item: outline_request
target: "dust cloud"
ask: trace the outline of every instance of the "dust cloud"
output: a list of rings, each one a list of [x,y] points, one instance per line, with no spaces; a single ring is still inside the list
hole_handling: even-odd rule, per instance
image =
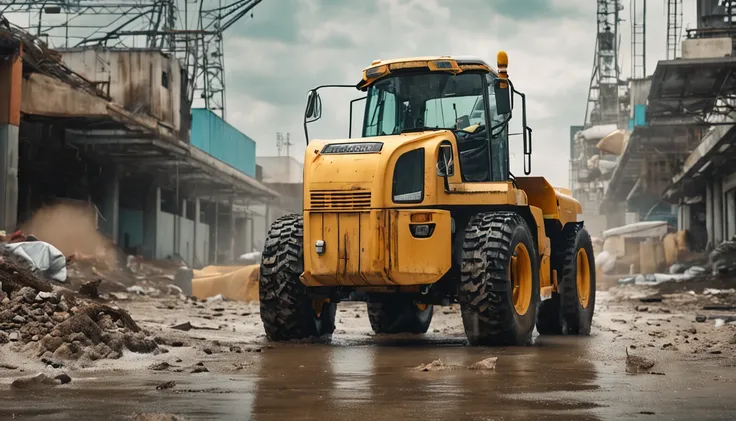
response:
[[[24,223],[21,228],[25,234],[33,234],[40,240],[50,243],[61,251],[64,255],[69,256],[73,254],[97,257],[113,264],[115,259],[114,246],[111,241],[97,230],[96,211],[91,206],[65,203],[59,203],[45,206],[34,213],[30,220]]]

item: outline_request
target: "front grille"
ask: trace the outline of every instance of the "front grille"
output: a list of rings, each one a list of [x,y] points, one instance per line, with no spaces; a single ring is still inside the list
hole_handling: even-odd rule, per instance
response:
[[[351,191],[340,191],[316,190],[310,192],[310,201],[312,210],[343,210],[366,209],[370,208],[371,196],[371,192],[359,190]]]

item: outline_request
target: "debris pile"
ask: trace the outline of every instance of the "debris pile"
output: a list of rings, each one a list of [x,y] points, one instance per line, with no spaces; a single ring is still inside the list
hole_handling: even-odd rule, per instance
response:
[[[736,236],[729,241],[725,241],[717,246],[715,248],[709,255],[709,262],[712,267],[712,272],[714,276],[721,276],[730,275],[736,272]]]
[[[5,255],[0,260],[0,331],[0,343],[16,343],[23,351],[32,352],[44,361],[75,360],[82,358],[92,361],[106,358],[113,359],[120,358],[125,349],[139,353],[150,353],[160,351],[154,339],[149,339],[126,311],[82,298],[77,294],[65,289],[51,287],[50,283],[39,279]]]
[[[68,259],[67,269],[70,286],[76,288],[91,280],[103,280],[100,291],[101,296],[107,293],[128,293],[138,295],[156,296],[170,293],[173,286],[175,271],[182,265],[177,261],[146,261],[141,257],[129,256],[126,265],[121,268],[116,262],[112,262],[105,256],[74,254]]]

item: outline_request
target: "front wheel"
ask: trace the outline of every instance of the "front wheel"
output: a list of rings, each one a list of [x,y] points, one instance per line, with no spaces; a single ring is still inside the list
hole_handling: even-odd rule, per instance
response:
[[[530,343],[535,324],[539,294],[539,268],[538,257],[531,232],[523,218],[514,212],[488,212],[474,216],[465,231],[459,300],[466,334],[471,345],[526,345]]]
[[[301,215],[289,215],[276,220],[271,226],[262,256],[259,285],[260,314],[267,337],[273,341],[284,341],[317,337],[329,340],[335,328],[336,304],[326,299],[316,299],[308,296],[306,287],[299,278],[303,272],[303,221]]]

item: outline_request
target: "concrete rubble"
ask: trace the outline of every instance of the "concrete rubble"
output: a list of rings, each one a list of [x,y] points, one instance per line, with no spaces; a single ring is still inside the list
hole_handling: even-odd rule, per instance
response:
[[[79,294],[59,286],[54,286],[18,265],[8,262],[13,256],[5,256],[6,263],[0,266],[0,277],[6,280],[2,288],[3,296],[0,300],[0,343],[11,343],[11,346],[44,361],[64,361],[84,359],[91,361],[120,358],[125,350],[138,353],[160,353],[157,343],[141,329],[125,310],[83,297]],[[14,278],[32,280],[29,287],[6,281]]]
[[[432,372],[465,369],[480,371],[494,371],[499,357],[489,357],[468,366],[446,364],[440,360],[436,360],[428,364],[422,364],[414,368],[415,371],[426,372]]]

